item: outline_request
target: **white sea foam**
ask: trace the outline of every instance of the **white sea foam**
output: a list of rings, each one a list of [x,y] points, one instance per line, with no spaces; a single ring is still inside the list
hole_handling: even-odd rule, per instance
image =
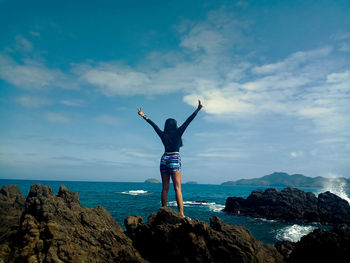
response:
[[[326,183],[320,193],[327,191],[329,191],[334,194],[340,197],[345,200],[350,204],[350,199],[345,190],[346,183],[344,179],[340,178],[333,178],[327,183]]]
[[[221,212],[225,207],[225,205],[214,203],[216,202],[207,202],[189,201],[184,201],[183,203],[184,207],[189,207],[202,206],[210,208],[208,209],[214,212]],[[172,206],[177,206],[177,202],[175,201],[171,201],[167,203],[169,204],[167,205]]]
[[[276,238],[276,239],[281,241],[286,240],[294,242],[296,242],[300,240],[302,236],[306,235],[314,230],[317,227],[311,226],[303,226],[295,224],[291,226],[288,226],[277,231]]]
[[[137,195],[147,194],[148,192],[149,191],[141,190],[129,190],[131,191],[126,191],[122,192],[122,194]]]
[[[266,222],[271,223],[276,222],[276,220],[263,218],[255,218],[255,220]]]
[[[210,203],[209,205],[209,209],[214,212],[222,212],[225,207],[225,205],[213,203]]]

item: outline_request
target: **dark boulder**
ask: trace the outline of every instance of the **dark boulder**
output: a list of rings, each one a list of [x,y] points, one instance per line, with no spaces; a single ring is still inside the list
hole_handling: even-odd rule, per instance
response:
[[[345,200],[336,195],[333,194],[328,191],[327,192],[319,194],[318,197],[318,212],[322,223],[323,222],[342,223],[346,223],[350,224],[350,208],[349,203]]]
[[[332,230],[328,231],[320,229],[316,229],[307,235],[301,238],[301,240],[295,243],[286,241],[276,243],[275,246],[280,253],[284,256],[287,263],[303,263],[316,262],[320,263],[327,262],[348,262],[350,255],[350,226],[343,224],[339,225],[336,225]]]
[[[216,217],[211,218],[210,222],[210,226],[203,222],[196,220],[190,220],[182,218],[177,212],[169,208],[160,208],[157,214],[150,214],[147,224],[140,216],[134,217],[132,216],[125,219],[126,233],[133,241],[134,246],[139,250],[142,256],[152,262],[213,262],[283,262],[283,258],[273,246],[265,244],[255,239],[246,227],[240,226],[235,226],[226,224]]]
[[[253,191],[246,199],[239,197],[228,197],[226,203],[224,211],[239,214],[243,214],[255,217],[263,217],[269,219],[280,219],[290,221],[315,222],[330,223],[350,223],[350,207],[348,202],[329,192],[320,194],[318,198],[312,193],[308,192],[305,192],[295,188],[286,188],[280,191],[274,188],[269,188],[264,191],[260,190]]]
[[[296,244],[297,243],[285,240],[283,241],[279,241],[275,243],[275,246],[278,251],[282,254],[286,261],[287,260],[288,260],[296,245]]]

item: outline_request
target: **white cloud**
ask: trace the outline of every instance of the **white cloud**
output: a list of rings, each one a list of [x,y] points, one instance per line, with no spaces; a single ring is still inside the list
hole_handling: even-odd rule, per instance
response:
[[[350,70],[337,72],[333,71],[337,63],[332,57],[333,48],[325,47],[314,50],[297,52],[276,63],[256,66],[249,73],[249,67],[243,70],[244,77],[234,81],[222,78],[216,82],[209,73],[208,78],[197,82],[195,89],[184,96],[184,101],[189,104],[195,106],[196,98],[202,98],[204,105],[204,110],[208,113],[218,116],[227,116],[231,117],[266,113],[270,113],[312,120],[319,132],[345,131],[349,128],[350,118],[349,98],[348,94],[350,87]]]
[[[342,43],[340,43],[339,46],[339,50],[345,52],[350,52],[350,43],[344,42]]]
[[[236,4],[236,6],[243,7],[247,7],[249,5],[248,2],[241,0],[239,0]]]
[[[297,69],[305,63],[309,63],[313,60],[328,56],[332,52],[332,47],[328,46],[321,48],[317,49],[308,51],[302,51],[296,52],[291,55],[284,60],[279,62],[270,64],[266,64],[262,66],[257,66],[252,69],[252,72],[256,74],[272,74],[278,72],[289,72]]]
[[[176,65],[150,69],[145,65],[143,69],[135,70],[116,62],[110,62],[108,63],[103,63],[93,66],[87,64],[75,65],[75,69],[72,70],[80,75],[80,80],[98,88],[105,96],[120,96],[145,95],[149,95],[164,94],[176,91],[182,91],[194,88],[194,83],[198,74],[203,74],[196,70],[196,66],[190,63],[183,62]]]
[[[61,113],[52,112],[48,112],[44,114],[44,118],[48,121],[54,123],[66,123],[70,122],[70,119],[68,117]]]
[[[51,105],[51,102],[47,99],[42,97],[26,96],[21,96],[16,99],[16,102],[20,103],[22,106],[31,107],[39,107],[44,106]]]
[[[40,32],[32,31],[28,32],[33,36],[38,37],[40,36]]]
[[[182,35],[180,46],[195,51],[201,51],[208,55],[218,55],[224,51],[243,46],[247,42],[247,38],[244,33],[247,26],[247,23],[243,21],[239,21],[235,19],[233,14],[227,12],[224,7],[221,9],[209,12],[207,16],[206,20],[194,23],[187,21],[182,25],[180,26]]]
[[[305,63],[309,63],[313,60],[328,56],[332,52],[332,47],[328,46],[321,48],[317,49],[308,51],[301,51],[294,53],[288,57],[284,60],[279,62],[270,64],[266,64],[262,66],[257,66],[252,69],[252,72],[258,74],[270,74],[278,72],[296,70],[294,69],[299,69],[300,66]]]
[[[153,52],[141,63],[133,68],[115,61],[73,64],[69,74],[53,69],[49,69],[42,63],[26,60],[19,64],[5,55],[0,55],[0,77],[16,86],[29,89],[37,89],[51,87],[65,87],[76,88],[80,85],[88,84],[107,96],[157,95],[180,91],[183,95],[183,101],[195,107],[199,97],[203,100],[205,111],[214,117],[238,117],[270,113],[313,121],[318,131],[332,132],[349,128],[350,118],[348,93],[350,85],[349,74],[349,65],[338,63],[337,51],[330,45],[305,51],[299,51],[277,61],[260,64],[250,61],[249,56],[236,55],[237,51],[250,41],[245,32],[250,29],[248,22],[236,20],[234,15],[222,8],[208,13],[203,21],[186,21],[177,27],[180,38],[179,51],[163,52]],[[333,41],[345,41],[348,37],[348,32],[333,35]],[[69,106],[80,106],[78,101],[62,100],[61,104]]]
[[[317,117],[324,117],[332,113],[332,109],[328,108],[316,107],[311,107],[309,108],[302,108],[299,110],[299,114],[306,117],[312,117],[310,118]]]
[[[141,72],[137,72],[132,70],[128,70],[119,68],[114,68],[114,70],[92,69],[85,73],[81,78],[85,80],[89,83],[98,87],[101,88],[102,93],[108,96],[117,95],[133,95],[140,94],[144,93],[142,87],[150,81],[147,75]]]
[[[18,64],[11,58],[7,56],[0,54],[0,78],[5,80],[12,84],[21,88],[32,89],[40,89],[48,86],[54,81],[55,77],[55,73],[49,70],[41,64],[31,61],[27,61],[23,64]]]
[[[96,117],[96,121],[109,125],[116,126],[120,125],[120,119],[117,118],[112,116],[106,115],[103,115]]]
[[[235,150],[231,148],[211,148],[202,152],[197,155],[199,157],[207,157],[209,158],[213,157],[222,158],[234,159],[241,158],[245,158],[249,157],[249,154],[247,152],[243,151]]]
[[[64,100],[61,100],[60,103],[67,106],[75,107],[79,107],[84,105],[84,104],[83,100],[77,100],[68,99]]]
[[[332,73],[327,76],[327,82],[332,83],[340,83],[346,81],[348,85],[348,82],[350,82],[350,70],[346,70],[346,71],[338,73]]]
[[[52,87],[57,87],[65,89],[78,89],[78,84],[73,76],[64,73],[59,70],[55,69],[51,69],[41,62],[36,61],[29,59],[24,59],[22,63],[17,63],[15,60],[8,56],[0,53],[0,78],[5,80],[13,85],[23,89],[34,90],[46,89]]]
[[[211,114],[234,114],[250,112],[256,111],[253,105],[240,100],[233,95],[235,94],[231,94],[228,90],[227,95],[224,90],[216,89],[211,89],[200,92],[184,96],[184,102],[185,102],[191,105],[196,106],[197,102],[197,99],[201,99],[203,104],[205,105],[205,111]]]
[[[337,41],[342,40],[349,39],[350,37],[350,32],[346,32],[342,31],[344,32],[338,32],[331,36],[331,38]]]
[[[202,49],[206,52],[212,52],[216,51],[221,50],[222,47],[225,40],[221,34],[216,31],[207,28],[200,25],[197,26],[193,28],[192,28],[190,32],[183,39],[180,44],[180,46],[187,48],[188,48],[194,51],[198,51]]]
[[[28,52],[33,50],[33,46],[32,43],[21,35],[17,35],[15,39],[15,49],[19,51]]]

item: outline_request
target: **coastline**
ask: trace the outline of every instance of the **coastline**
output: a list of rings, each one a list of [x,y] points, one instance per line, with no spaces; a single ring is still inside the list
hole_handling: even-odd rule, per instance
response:
[[[70,262],[82,261],[89,262],[109,262],[117,260],[119,262],[161,262],[165,258],[170,258],[170,262],[178,262],[182,260],[188,262],[225,262],[229,261],[252,262],[308,262],[303,255],[305,249],[317,249],[325,244],[336,250],[337,254],[331,256],[337,258],[349,255],[350,249],[347,245],[350,235],[350,229],[348,225],[337,224],[331,231],[316,229],[297,242],[283,241],[272,246],[255,239],[249,230],[243,226],[226,224],[216,216],[210,218],[210,224],[194,219],[190,220],[182,218],[179,214],[170,208],[160,208],[156,214],[152,212],[146,223],[141,216],[128,216],[124,221],[126,231],[114,220],[109,212],[101,206],[86,208],[80,204],[79,195],[61,185],[56,196],[50,187],[38,183],[33,185],[27,197],[21,194],[17,186],[5,186],[0,189],[0,212],[1,222],[8,222],[0,227],[0,259],[6,262],[22,261],[27,262],[35,260],[57,262],[63,261]],[[332,236],[332,240],[329,244],[328,236]],[[321,258],[323,251],[317,257]]]

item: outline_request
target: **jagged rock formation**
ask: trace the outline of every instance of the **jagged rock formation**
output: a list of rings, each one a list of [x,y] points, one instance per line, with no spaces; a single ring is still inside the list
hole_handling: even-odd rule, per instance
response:
[[[34,184],[25,202],[15,186],[4,187],[0,190],[1,202],[9,205],[1,205],[0,222],[8,222],[7,217],[13,218],[10,225],[10,231],[2,226],[0,234],[0,261],[7,262],[146,262],[132,245],[132,241],[125,235],[123,230],[113,218],[109,212],[100,206],[93,208],[85,208],[80,205],[78,194],[68,190],[62,185],[56,197],[50,187]]]
[[[301,240],[295,243],[288,241],[277,242],[275,246],[280,253],[284,256],[287,263],[303,263],[316,262],[320,263],[327,262],[347,262],[350,256],[350,226],[342,224],[340,225],[336,225],[332,230],[328,231],[317,229],[305,236],[301,238]]]
[[[280,191],[274,188],[269,188],[264,191],[260,190],[253,191],[246,199],[239,197],[228,197],[226,203],[224,211],[239,214],[243,214],[255,217],[263,217],[269,219],[280,219],[290,221],[317,222],[334,224],[343,223],[350,223],[350,207],[348,202],[329,192],[319,194],[318,199],[313,193],[305,192],[295,188],[286,188]]]
[[[100,206],[93,208],[85,208],[80,205],[78,194],[68,190],[62,185],[57,195],[53,195],[51,187],[35,184],[31,188],[27,198],[22,195],[16,186],[5,186],[0,189],[0,262],[137,262],[194,262],[256,262],[286,262],[290,263],[303,262],[340,262],[344,258],[350,258],[350,228],[346,225],[336,225],[332,231],[315,230],[296,243],[284,241],[276,243],[276,248],[255,239],[246,227],[226,224],[216,217],[210,218],[210,226],[203,222],[181,218],[179,214],[170,208],[161,208],[157,214],[151,214],[146,224],[140,216],[133,216],[125,219],[126,233],[105,209]],[[341,214],[347,211],[338,208],[339,200],[328,192],[319,196],[317,201],[318,213],[328,215],[336,210]],[[289,201],[301,206],[298,202],[291,199]],[[311,198],[309,193],[305,193],[305,198]],[[343,220],[339,215],[337,221]],[[275,194],[275,190],[269,190]]]
[[[14,241],[14,237],[18,229],[20,224],[20,220],[22,213],[24,209],[25,201],[25,197],[20,192],[17,186],[13,185],[5,186],[0,189],[0,263],[2,258],[4,261],[11,250],[12,244],[15,240]]]
[[[134,246],[138,249],[142,256],[152,262],[212,262],[218,263],[223,262],[283,262],[283,258],[273,246],[265,244],[255,239],[246,227],[240,226],[235,226],[226,224],[216,217],[210,218],[210,226],[203,222],[196,220],[189,220],[181,218],[179,214],[170,208],[161,208],[157,214],[152,214],[148,219],[146,224],[140,216],[132,216],[125,219],[126,233],[133,241]]]

